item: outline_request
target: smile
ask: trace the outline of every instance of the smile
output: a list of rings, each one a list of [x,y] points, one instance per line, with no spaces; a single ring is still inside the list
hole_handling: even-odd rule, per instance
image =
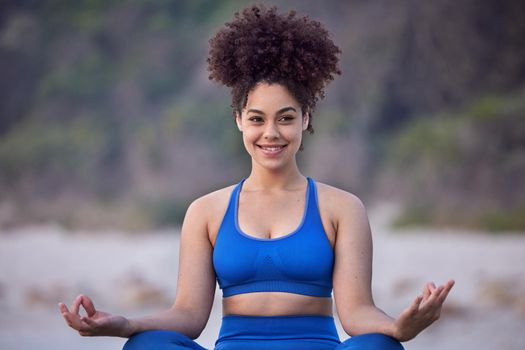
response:
[[[280,153],[287,145],[257,145],[263,152],[264,154],[269,155],[275,155]]]

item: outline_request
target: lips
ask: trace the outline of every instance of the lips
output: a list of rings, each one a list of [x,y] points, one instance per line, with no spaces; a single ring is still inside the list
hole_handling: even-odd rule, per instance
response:
[[[269,155],[276,155],[280,153],[287,145],[257,145],[263,152],[264,154]]]

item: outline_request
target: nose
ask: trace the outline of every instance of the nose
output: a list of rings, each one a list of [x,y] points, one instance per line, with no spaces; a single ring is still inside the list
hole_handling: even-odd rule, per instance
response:
[[[265,139],[275,139],[279,137],[279,133],[278,126],[273,122],[269,122],[266,126],[264,131],[264,135],[263,135]]]

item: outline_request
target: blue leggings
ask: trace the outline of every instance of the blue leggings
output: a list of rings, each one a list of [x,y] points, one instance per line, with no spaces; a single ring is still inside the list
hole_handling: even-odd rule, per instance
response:
[[[338,336],[333,317],[329,316],[224,316],[218,338],[215,344],[215,350],[260,350],[264,349],[281,350],[299,349],[304,350],[404,350],[403,346],[394,338],[378,333],[364,334],[352,337],[341,343]],[[174,331],[154,330],[134,334],[125,344],[123,350],[207,350],[190,338],[180,333]]]

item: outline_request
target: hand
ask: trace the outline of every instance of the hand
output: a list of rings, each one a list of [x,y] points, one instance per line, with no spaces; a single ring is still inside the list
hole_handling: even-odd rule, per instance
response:
[[[438,319],[439,319],[443,303],[454,284],[454,280],[449,280],[446,284],[436,287],[434,283],[428,283],[423,290],[423,295],[417,296],[410,306],[403,311],[394,323],[394,337],[400,341],[406,341],[412,339],[418,334]]]
[[[59,309],[63,317],[70,327],[78,331],[81,336],[111,336],[128,337],[133,333],[130,329],[130,325],[128,320],[121,316],[112,315],[108,313],[96,310],[92,300],[88,297],[80,294],[74,301],[71,307],[71,311],[69,311],[66,305],[62,303],[59,303]],[[88,316],[81,316],[79,313],[81,305],[84,308]]]

